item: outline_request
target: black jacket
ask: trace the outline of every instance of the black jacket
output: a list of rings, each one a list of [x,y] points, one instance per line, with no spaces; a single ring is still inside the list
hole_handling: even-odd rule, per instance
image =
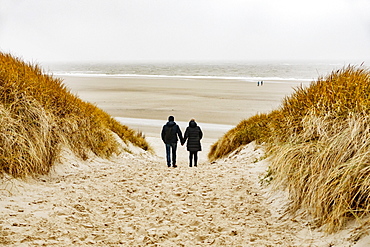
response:
[[[161,137],[164,143],[168,144],[171,143],[177,143],[180,138],[180,142],[184,141],[183,140],[182,132],[181,131],[178,125],[173,121],[169,121],[163,126],[161,134]]]
[[[195,121],[190,121],[189,123],[189,127],[187,127],[187,128],[184,135],[184,139],[182,143],[185,143],[187,139],[187,150],[190,151],[201,151],[201,145],[200,140],[202,139],[203,135],[201,128],[198,126],[197,125]]]

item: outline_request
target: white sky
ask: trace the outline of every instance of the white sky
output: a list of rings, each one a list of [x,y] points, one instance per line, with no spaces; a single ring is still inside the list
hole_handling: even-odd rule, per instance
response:
[[[0,0],[0,51],[9,52],[25,59],[38,62],[67,61],[204,61],[305,60],[309,59],[318,60],[363,61],[368,62],[370,58],[370,0]]]

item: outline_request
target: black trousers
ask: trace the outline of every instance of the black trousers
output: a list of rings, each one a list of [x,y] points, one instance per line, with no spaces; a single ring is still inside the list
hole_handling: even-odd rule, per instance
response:
[[[194,158],[194,166],[197,166],[198,156],[198,151],[189,151],[189,159],[190,163],[189,165],[191,168],[193,164],[192,160],[193,161]]]

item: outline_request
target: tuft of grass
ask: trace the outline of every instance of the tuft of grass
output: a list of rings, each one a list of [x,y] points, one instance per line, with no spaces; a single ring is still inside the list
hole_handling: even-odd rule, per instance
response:
[[[271,118],[276,115],[277,112],[274,112],[270,114],[259,114],[252,117],[248,119],[242,121],[234,128],[230,130],[221,138],[217,142],[212,145],[209,153],[208,158],[211,162],[215,160],[226,156],[235,150],[239,147],[247,144],[255,140],[260,141],[265,139],[270,136],[269,132],[271,127],[269,126]]]
[[[235,129],[231,130],[213,146],[209,155],[210,159],[220,158],[236,149],[242,145],[254,140],[266,142],[271,162],[269,169],[269,177],[276,189],[288,189],[290,196],[292,213],[300,210],[309,214],[319,226],[325,225],[325,229],[330,233],[339,229],[351,218],[362,219],[370,213],[370,85],[370,71],[362,67],[348,66],[314,82],[308,87],[298,87],[292,95],[285,98],[278,109],[262,118],[258,115],[242,122]]]
[[[278,137],[284,138],[302,132],[304,123],[302,120],[308,115],[314,115],[320,118],[325,118],[328,120],[329,115],[333,119],[337,120],[346,118],[351,114],[368,114],[370,109],[370,100],[368,96],[370,89],[370,72],[364,68],[357,68],[353,66],[350,66],[333,72],[325,78],[320,78],[316,81],[312,82],[309,87],[298,87],[292,95],[285,98],[280,110],[284,119],[281,121],[288,127],[280,129]]]
[[[120,146],[113,135],[117,135],[126,143],[131,143],[145,150],[151,150],[143,135],[132,130],[120,124],[108,114],[94,105],[83,101],[69,91],[59,79],[44,73],[38,65],[28,64],[10,54],[0,53],[0,173],[7,173],[15,177],[22,177],[47,173],[58,158],[62,146],[68,146],[75,154],[84,159],[91,153],[106,158],[120,151]]]
[[[350,115],[347,119],[325,122],[333,116],[321,120],[318,116],[309,115],[304,118],[304,131],[299,135],[293,135],[284,143],[275,146],[270,150],[271,158],[271,166],[273,181],[276,188],[284,188],[289,191],[292,202],[291,208],[293,212],[302,209],[313,217],[319,226],[324,225],[329,232],[335,231],[345,224],[346,220],[353,217],[360,218],[370,212],[370,155],[370,116],[359,115]]]

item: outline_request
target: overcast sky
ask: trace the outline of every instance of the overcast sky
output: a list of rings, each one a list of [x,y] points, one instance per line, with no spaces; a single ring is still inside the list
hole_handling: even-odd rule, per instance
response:
[[[0,51],[9,52],[30,61],[40,62],[63,61],[235,61],[276,60],[336,60],[349,62],[356,61],[370,61],[370,0],[0,0]]]

